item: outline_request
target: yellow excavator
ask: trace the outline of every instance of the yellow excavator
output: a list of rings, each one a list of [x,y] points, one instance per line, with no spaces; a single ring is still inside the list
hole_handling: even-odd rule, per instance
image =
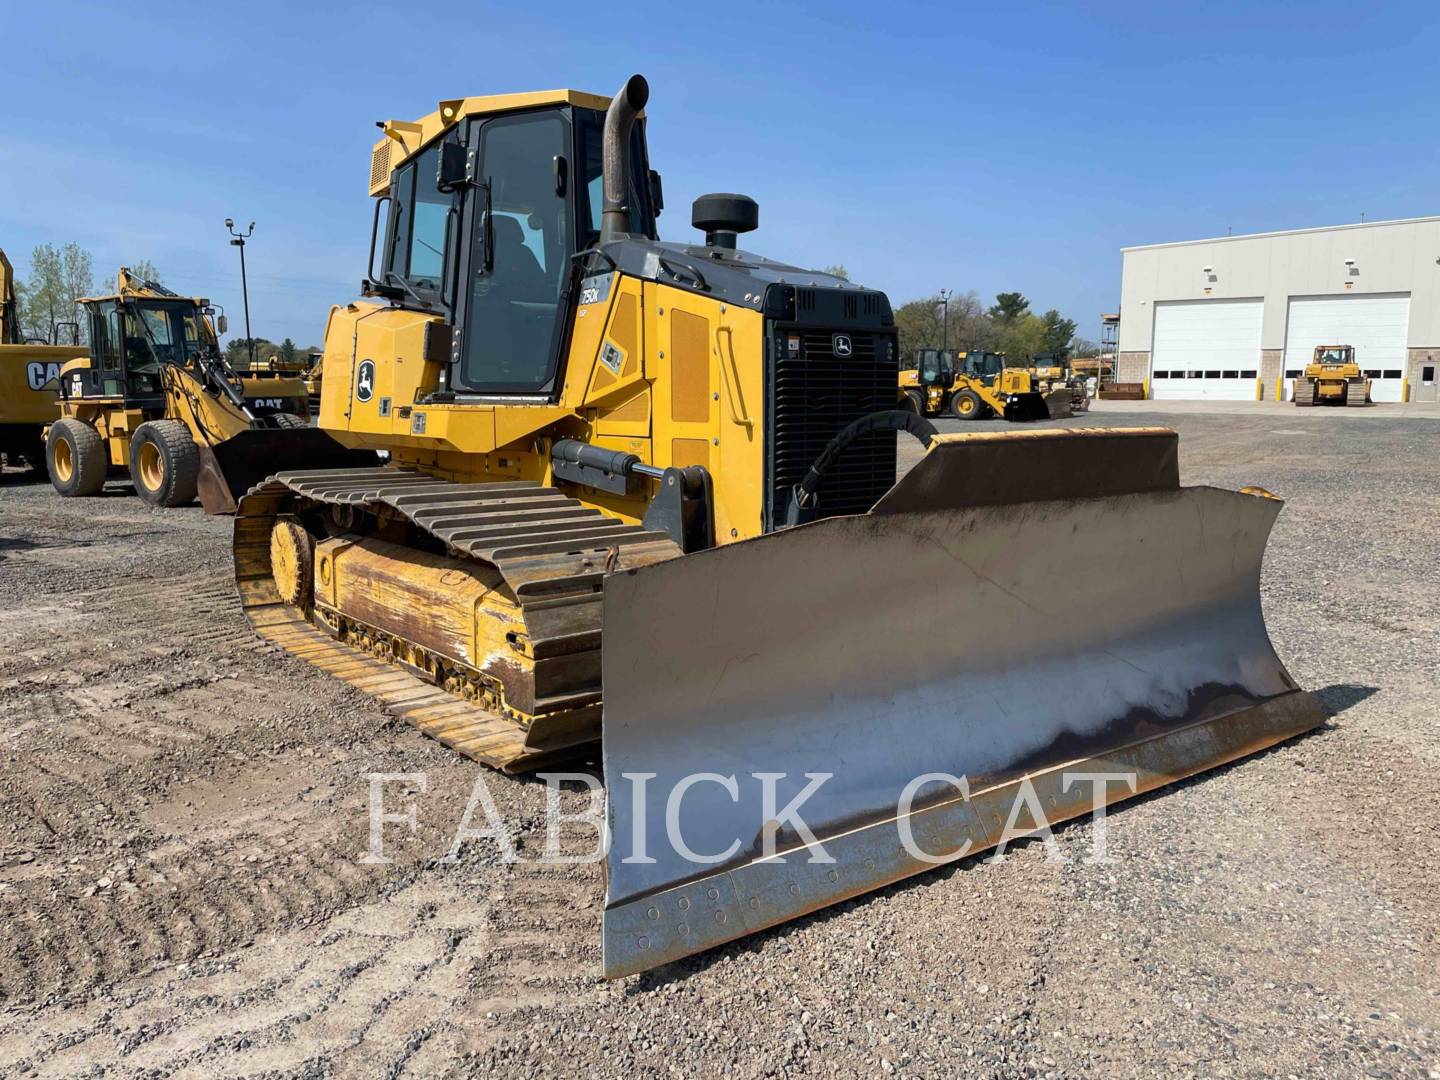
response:
[[[1306,367],[1301,377],[1294,379],[1292,395],[1295,405],[1301,407],[1320,405],[1363,406],[1371,404],[1371,383],[1356,361],[1354,347],[1350,345],[1319,345],[1314,348],[1312,360]]]
[[[56,385],[61,365],[81,351],[75,347],[53,344],[43,339],[27,340],[21,331],[13,268],[4,251],[0,249],[0,453],[10,467],[25,465],[32,471],[43,475],[45,468],[44,431],[59,415]]]
[[[128,471],[138,496],[154,506],[174,507],[200,499],[207,513],[233,513],[236,498],[283,463],[304,463],[316,467],[368,464],[378,459],[371,452],[348,450],[308,423],[304,387],[300,380],[238,375],[221,356],[207,300],[179,295],[157,283],[141,279],[121,267],[115,294],[81,299],[89,325],[89,353],[66,361],[57,372],[61,415],[46,431],[46,454],[51,483],[59,494],[72,497],[98,494],[110,474]]]
[[[487,765],[519,772],[599,747],[608,789],[603,972],[620,977],[697,952],[1004,841],[1017,794],[1059,821],[1256,751],[1321,723],[1323,709],[1289,677],[1266,635],[1259,598],[1260,559],[1281,501],[1263,492],[1180,486],[1176,434],[1162,429],[1035,430],[940,436],[925,418],[896,407],[897,333],[885,294],[741,249],[737,237],[759,226],[757,203],[735,193],[700,196],[691,213],[704,242],[659,241],[662,186],[649,164],[642,113],[649,87],[636,75],[611,99],[570,90],[448,99],[419,121],[385,121],[368,170],[377,207],[364,300],[332,308],[326,330],[320,426],[345,445],[389,453],[385,467],[280,471],[243,496],[234,523],[234,566],[243,607],[259,634],[364,691],[422,731]],[[897,481],[896,434],[923,442],[924,456]]]

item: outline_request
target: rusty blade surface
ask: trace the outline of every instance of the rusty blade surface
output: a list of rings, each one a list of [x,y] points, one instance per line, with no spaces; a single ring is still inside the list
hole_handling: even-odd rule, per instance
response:
[[[969,840],[973,851],[998,842],[1018,787],[1029,778],[1053,822],[1090,810],[1094,783],[1064,776],[1102,770],[1134,773],[1136,793],[1215,766],[1320,724],[1324,711],[1289,677],[1265,633],[1258,590],[1261,559],[1280,501],[1216,489],[1167,487],[1163,476],[1134,493],[917,511],[902,491],[945,490],[944,470],[966,467],[959,447],[930,453],[870,515],[837,518],[610,577],[605,586],[603,747],[611,838],[604,931],[604,972],[611,977],[652,968],[928,868],[902,845],[898,809],[905,786],[928,773],[965,777],[972,797],[937,779],[918,788],[909,824],[921,849],[951,857]],[[833,863],[810,862],[816,850],[792,827],[781,829],[773,858],[763,855],[767,819],[803,793],[815,774],[827,777],[797,809]],[[1102,802],[1131,796],[1128,783],[1108,783]]]

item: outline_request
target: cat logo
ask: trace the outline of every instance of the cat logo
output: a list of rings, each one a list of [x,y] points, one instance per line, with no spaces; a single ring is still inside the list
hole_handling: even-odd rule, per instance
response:
[[[368,359],[361,362],[358,368],[356,387],[356,399],[363,403],[371,400],[374,392],[375,363]]]
[[[58,384],[60,376],[60,364],[56,362],[46,363],[37,361],[29,363],[26,370],[27,376],[27,384],[31,390],[38,391],[45,389],[48,384],[53,383]]]
[[[284,399],[280,398],[255,398],[247,400],[247,404],[253,409],[257,408],[261,409],[280,410],[284,407],[285,403]]]

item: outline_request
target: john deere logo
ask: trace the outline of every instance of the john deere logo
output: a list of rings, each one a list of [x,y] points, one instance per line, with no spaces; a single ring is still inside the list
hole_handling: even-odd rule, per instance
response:
[[[848,335],[842,334],[835,334],[832,338],[832,342],[833,352],[836,357],[847,358],[851,356],[853,352],[853,348],[851,339]]]
[[[375,366],[373,360],[363,360],[358,368],[356,387],[356,398],[362,403],[370,401],[374,393],[374,386]]]

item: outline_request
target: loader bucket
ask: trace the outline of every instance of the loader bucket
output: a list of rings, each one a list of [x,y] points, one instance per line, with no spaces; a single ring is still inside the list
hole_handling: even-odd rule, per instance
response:
[[[1048,419],[1052,418],[1046,397],[1037,391],[1013,394],[1005,403],[1004,420],[1015,422],[1024,422]]]
[[[1052,390],[1044,396],[1044,400],[1048,419],[1059,419],[1071,417],[1074,413],[1074,402],[1072,392],[1067,386]]]
[[[239,498],[252,487],[278,471],[378,466],[379,460],[373,451],[347,449],[321,428],[246,429],[214,446],[199,446],[200,465],[197,484],[200,501],[207,514],[234,514]]]
[[[939,436],[923,459],[866,515],[833,518],[605,578],[603,752],[610,840],[604,930],[604,974],[613,977],[639,972],[776,924],[1016,837],[1260,750],[1324,722],[1322,706],[1291,679],[1268,640],[1259,597],[1260,561],[1281,501],[1267,494],[1179,486],[1175,434],[1161,429],[1050,431]]]

